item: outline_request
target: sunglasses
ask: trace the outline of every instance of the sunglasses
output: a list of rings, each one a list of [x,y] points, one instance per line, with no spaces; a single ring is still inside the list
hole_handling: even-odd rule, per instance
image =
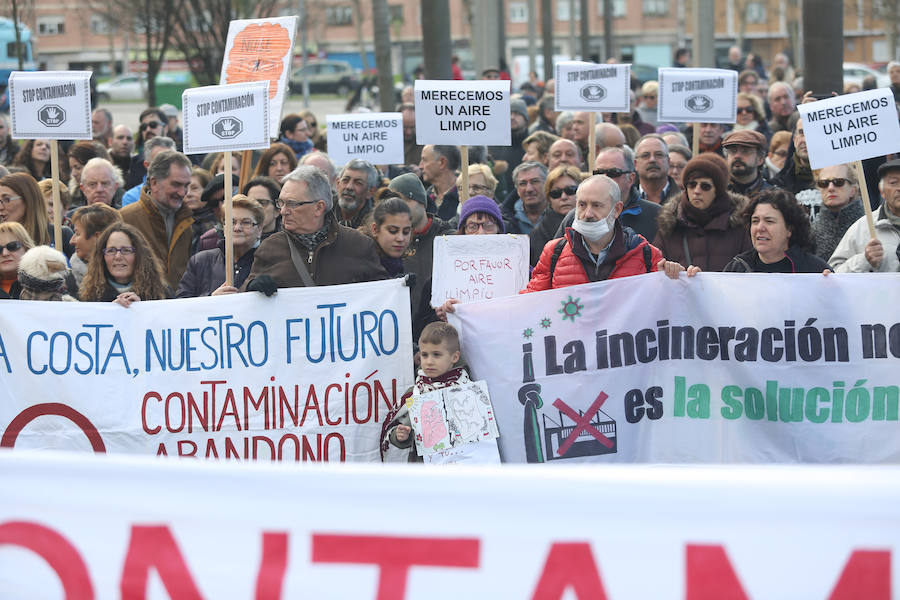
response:
[[[563,188],[558,188],[550,190],[549,193],[550,198],[557,199],[561,197],[564,193],[568,196],[573,196],[576,194],[578,187],[577,185],[570,185]]]
[[[13,253],[23,248],[23,244],[19,241],[13,241],[4,245],[0,245],[0,253],[4,249],[12,253]]]
[[[739,114],[743,113],[752,114],[754,113],[754,109],[751,107],[738,107],[735,111]]]
[[[614,168],[609,169],[595,169],[593,172],[594,175],[606,175],[606,176],[614,179],[626,174],[630,173],[631,171]]]
[[[699,186],[702,191],[707,192],[713,189],[713,184],[703,181],[691,181],[685,183],[685,190],[692,190],[696,187]]]
[[[833,179],[825,179],[816,181],[816,186],[821,189],[827,189],[831,183],[837,188],[842,188],[845,184],[849,184],[851,182],[845,178],[835,178]]]
[[[149,121],[141,124],[139,128],[141,132],[142,132],[149,128],[155,129],[163,124],[158,121]]]

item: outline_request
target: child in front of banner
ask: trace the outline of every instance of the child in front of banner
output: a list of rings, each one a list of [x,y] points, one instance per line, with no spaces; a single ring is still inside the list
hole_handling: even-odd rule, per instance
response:
[[[386,416],[382,429],[381,446],[382,461],[391,461],[390,455],[396,455],[394,448],[408,451],[408,462],[424,462],[416,452],[415,439],[415,432],[412,428],[407,401],[412,396],[459,384],[469,383],[470,379],[464,367],[458,365],[460,358],[460,348],[458,332],[453,326],[441,321],[428,324],[423,330],[419,339],[420,367],[414,385],[403,396],[398,406]]]

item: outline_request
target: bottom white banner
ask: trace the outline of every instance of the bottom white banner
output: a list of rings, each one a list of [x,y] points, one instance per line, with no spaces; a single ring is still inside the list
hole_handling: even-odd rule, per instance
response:
[[[644,598],[706,600],[717,598],[811,598],[888,600],[899,570],[891,555],[900,545],[900,469],[892,467],[729,466],[725,467],[606,466],[545,469],[536,466],[439,469],[409,466],[250,464],[158,460],[142,457],[1,451],[0,460],[0,595],[5,598],[350,598],[355,599],[454,598]]]

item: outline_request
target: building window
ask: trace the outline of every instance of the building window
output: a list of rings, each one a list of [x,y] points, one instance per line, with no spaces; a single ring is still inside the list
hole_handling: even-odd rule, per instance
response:
[[[352,25],[353,21],[353,10],[352,6],[331,6],[326,8],[326,21],[328,26],[345,26]]]
[[[528,7],[526,2],[509,2],[509,19],[510,23],[526,23],[528,20]]]
[[[669,7],[668,6],[668,0],[643,0],[642,5],[642,11],[645,16],[664,16],[668,14]]]
[[[763,2],[755,1],[753,2],[749,2],[746,6],[746,20],[748,23],[759,24],[766,22],[766,7]]]
[[[92,15],[90,18],[90,30],[92,34],[99,35],[109,35],[114,29],[107,18],[101,15]]]
[[[613,18],[624,18],[626,14],[626,0],[612,0]],[[598,15],[602,18],[604,15],[604,0],[598,0]]]
[[[38,32],[41,35],[63,35],[65,32],[65,25],[63,17],[50,16],[52,17],[41,17],[37,20]]]
[[[389,6],[390,15],[389,17],[390,23],[397,25],[402,25],[404,22],[403,8],[404,8],[402,4],[393,4]]]
[[[569,21],[570,17],[570,0],[557,0],[557,21]],[[580,20],[580,2],[576,2],[574,18],[576,21]]]

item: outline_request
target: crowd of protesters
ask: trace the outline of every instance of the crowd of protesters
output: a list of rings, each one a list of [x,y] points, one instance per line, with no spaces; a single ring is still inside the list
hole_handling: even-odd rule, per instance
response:
[[[183,155],[177,109],[169,105],[144,109],[137,123],[119,123],[105,107],[92,114],[93,141],[59,142],[60,201],[63,218],[62,247],[53,252],[53,196],[49,180],[51,145],[45,140],[13,140],[5,116],[0,124],[0,298],[58,299],[120,303],[252,292],[273,295],[279,288],[361,282],[409,275],[414,336],[453,309],[454,301],[430,307],[433,239],[438,235],[522,234],[530,237],[532,274],[526,292],[663,270],[674,278],[680,271],[795,272],[898,272],[900,262],[900,161],[889,155],[865,161],[863,177],[848,163],[812,171],[797,103],[814,101],[784,55],[778,55],[767,73],[760,58],[731,51],[729,67],[740,71],[735,125],[659,123],[656,111],[658,85],[654,80],[633,87],[630,113],[597,114],[593,149],[589,148],[590,114],[554,111],[554,82],[532,80],[515,90],[511,102],[511,146],[471,148],[465,191],[458,147],[416,144],[413,89],[404,90],[398,112],[402,112],[405,165],[376,165],[358,158],[339,169],[328,156],[325,131],[310,111],[283,117],[278,138],[267,151],[254,153],[248,179],[241,186],[239,156],[233,156],[232,173],[226,173],[222,154]],[[859,196],[867,188],[874,212],[876,237],[870,237]],[[231,223],[224,222],[225,177],[232,177],[234,195]],[[900,64],[891,63],[889,70],[894,96],[900,101]],[[231,228],[234,264],[225,265],[225,228]],[[675,66],[689,65],[689,52],[677,53]],[[486,69],[482,78],[499,79],[498,69]],[[694,131],[698,131],[697,154],[691,152]],[[225,285],[229,268],[234,283]]]

